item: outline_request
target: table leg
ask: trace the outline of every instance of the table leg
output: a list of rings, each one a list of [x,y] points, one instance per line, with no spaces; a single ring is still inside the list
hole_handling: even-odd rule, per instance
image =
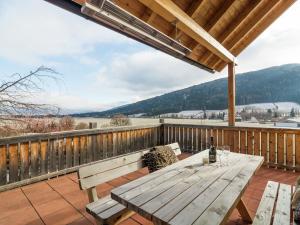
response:
[[[125,220],[129,218],[135,214],[135,212],[130,210],[127,210],[127,211],[122,214],[122,215],[115,218],[110,219],[107,224],[110,225],[117,225],[124,221]]]
[[[241,198],[240,200],[236,207],[238,211],[242,217],[245,222],[252,223],[253,221],[253,220],[245,204]]]

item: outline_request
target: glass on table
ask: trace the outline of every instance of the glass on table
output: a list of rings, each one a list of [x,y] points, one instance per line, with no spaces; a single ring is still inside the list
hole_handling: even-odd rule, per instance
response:
[[[203,165],[208,165],[209,163],[209,157],[208,156],[204,156],[202,159],[203,161]]]
[[[222,146],[218,146],[217,151],[218,149],[217,153],[219,157],[219,162],[220,166],[224,165],[228,165],[228,156],[230,152],[230,146],[224,145],[220,145]],[[226,163],[227,164],[222,164],[222,160],[223,156],[225,157],[224,159]]]

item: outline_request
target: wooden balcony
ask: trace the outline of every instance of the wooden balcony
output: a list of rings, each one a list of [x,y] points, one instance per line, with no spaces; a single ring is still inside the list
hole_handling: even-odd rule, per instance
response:
[[[297,177],[300,164],[300,130],[292,129],[232,127],[166,124],[159,124],[150,126],[140,126],[97,130],[76,131],[17,137],[2,139],[0,143],[0,195],[0,224],[93,224],[95,220],[84,211],[88,200],[86,193],[80,190],[75,171],[81,166],[99,160],[157,145],[178,142],[185,152],[182,157],[186,157],[195,152],[200,151],[208,147],[209,136],[214,136],[215,146],[228,145],[232,151],[265,156],[265,164],[254,177],[243,197],[252,214],[255,213],[267,181],[271,180],[289,184],[294,184]],[[115,187],[147,174],[148,170],[145,169],[123,176],[98,186],[98,194],[102,196],[107,195],[111,189]],[[152,224],[137,214],[121,224]],[[235,210],[227,224],[243,224],[239,215]]]
[[[86,192],[80,190],[79,187],[76,173],[71,173],[66,175],[33,184],[28,185],[18,188],[0,193],[0,224],[80,224],[95,224],[94,220],[85,210],[85,206],[88,202],[88,198]],[[243,198],[253,216],[258,206],[262,194],[268,180],[276,181],[289,184],[294,184],[296,178],[300,173],[270,168],[262,167],[254,177],[244,195]],[[98,195],[103,196],[109,194],[110,190],[115,187],[123,184],[142,176],[149,172],[145,169],[138,171],[118,178],[103,184],[98,187]],[[148,225],[153,224],[136,214],[129,219],[123,222],[122,225],[140,225],[138,224]],[[244,224],[236,210],[229,219],[228,224]],[[186,153],[184,156],[188,156]]]

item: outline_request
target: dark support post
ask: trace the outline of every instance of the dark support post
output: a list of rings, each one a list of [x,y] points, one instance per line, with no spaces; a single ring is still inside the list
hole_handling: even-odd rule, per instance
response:
[[[235,86],[235,64],[236,63],[232,62],[228,64],[228,125],[231,126],[235,126],[235,93],[236,95]]]
[[[159,121],[159,123],[163,124],[164,123],[164,119],[162,118],[160,118]]]
[[[160,128],[159,143],[161,145],[165,144],[164,143],[164,119],[160,118],[159,121],[160,125],[161,124]]]
[[[89,129],[96,129],[97,127],[97,122],[89,122]]]

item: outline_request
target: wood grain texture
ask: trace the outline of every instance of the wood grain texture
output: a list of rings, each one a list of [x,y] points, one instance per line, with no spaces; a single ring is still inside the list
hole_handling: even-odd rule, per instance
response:
[[[253,150],[254,155],[261,155],[261,133],[258,131],[254,131],[254,141],[253,139],[254,143]]]
[[[291,208],[290,210],[291,202],[291,186],[289,185],[284,184],[280,184],[278,193],[278,197],[275,210],[273,224],[274,225],[290,224],[290,218]]]
[[[231,126],[235,126],[235,100],[236,94],[235,75],[235,62],[233,61],[229,63],[228,64],[228,125]]]
[[[267,185],[265,189],[259,205],[255,216],[254,218],[253,225],[270,225],[271,223],[272,216],[273,210],[275,206],[275,203],[277,196],[278,191],[279,183],[271,181],[268,181]]]
[[[261,132],[261,156],[263,156],[265,158],[264,163],[266,164],[268,161],[268,150],[269,152],[268,145],[268,133],[266,132]]]
[[[29,143],[21,143],[20,146],[20,178],[21,180],[30,178],[29,177],[29,170],[30,166],[29,157]]]
[[[277,147],[276,138],[276,133],[272,132],[271,132],[269,134],[269,162],[273,164],[277,163],[276,162]]]
[[[228,162],[222,167],[215,167],[213,164],[209,166],[201,166],[201,158],[208,154],[208,150],[206,150],[160,170],[112,190],[112,198],[132,210],[141,214],[147,218],[152,220],[155,224],[176,224],[180,225],[203,224],[208,224],[206,218],[216,220],[215,224],[219,224],[226,220],[231,211],[235,208],[255,171],[260,167],[263,161],[263,157],[253,156],[249,156],[233,153],[227,158]],[[218,211],[217,214],[209,214],[217,207],[222,207],[222,212]],[[227,210],[223,210],[224,206]]]
[[[40,154],[41,152],[40,159],[40,174],[42,175],[47,173],[48,171],[48,151],[49,153],[48,148],[48,141],[42,141],[40,144]]]
[[[59,139],[58,142],[58,169],[61,170],[62,170],[66,168],[66,164],[65,151],[66,150],[65,147],[66,147],[65,144],[65,139]]]
[[[49,171],[52,172],[58,171],[57,170],[57,158],[58,144],[57,140],[53,139],[55,140],[50,140],[49,147],[50,148],[49,151]]]
[[[7,182],[7,146],[3,145],[1,146],[0,147],[0,185],[5,185]]]
[[[296,153],[295,158],[295,164],[298,165],[300,164],[300,135],[295,135],[295,155]]]
[[[31,153],[30,158],[31,163],[30,170],[30,176],[33,177],[38,175],[39,173],[39,154],[40,142],[31,142],[30,145],[30,149]]]
[[[292,134],[286,134],[286,144],[285,148],[286,150],[286,154],[285,165],[292,167],[293,167],[294,153],[294,135]]]
[[[72,138],[66,138],[65,144],[66,164],[66,168],[72,167],[73,165],[73,153],[74,155],[72,143]]]
[[[284,161],[286,152],[284,151],[285,149],[285,136],[283,132],[279,132],[277,135],[277,164],[280,166],[284,166]]]
[[[79,160],[80,148],[80,144],[79,137],[74,137],[73,140],[73,165],[75,166],[79,165]]]

